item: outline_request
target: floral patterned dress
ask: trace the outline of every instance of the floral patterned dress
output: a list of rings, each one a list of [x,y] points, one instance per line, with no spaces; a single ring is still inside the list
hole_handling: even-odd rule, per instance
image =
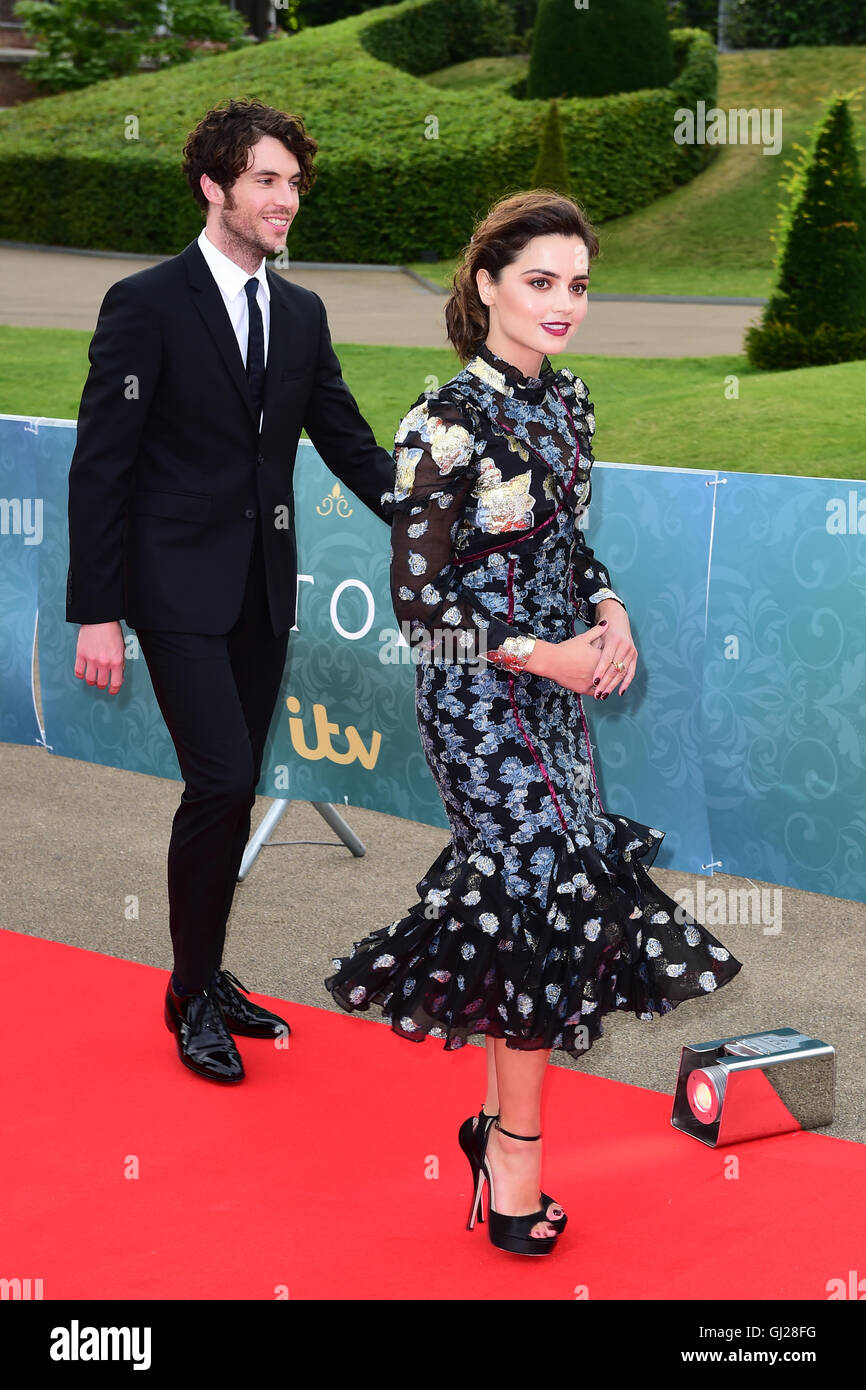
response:
[[[720,988],[740,970],[741,962],[656,885],[648,874],[665,832],[602,808],[581,697],[546,677],[507,669],[500,660],[515,639],[531,636],[558,643],[596,623],[595,604],[618,596],[580,529],[590,503],[594,414],[585,383],[566,368],[555,371],[545,356],[539,378],[525,376],[482,344],[464,369],[436,392],[423,394],[404,417],[396,436],[393,505],[391,584],[395,613],[416,653],[416,709],[421,742],[448,816],[452,838],[417,885],[418,898],[404,916],[354,944],[324,985],[347,1012],[379,1006],[396,1034],[419,1042],[429,1035],[455,1050],[473,1033],[502,1037],[511,1048],[558,1049],[578,1058],[603,1034],[602,1017],[613,1010],[633,1011],[643,1021]]]

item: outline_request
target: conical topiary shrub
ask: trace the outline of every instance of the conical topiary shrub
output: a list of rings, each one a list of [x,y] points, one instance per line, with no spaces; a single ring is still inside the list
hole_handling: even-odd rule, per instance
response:
[[[780,215],[780,242],[777,285],[768,302],[760,325],[748,330],[745,349],[753,366],[769,369],[825,364],[866,357],[866,191],[860,173],[852,122],[847,97],[835,95],[814,131],[799,165],[785,184],[790,198]]]
[[[528,98],[598,96],[641,89],[667,86],[674,77],[674,57],[664,0],[584,0],[582,7],[577,0],[539,0],[527,78],[526,94]]]
[[[545,119],[538,156],[532,177],[532,187],[551,189],[565,196],[570,196],[567,158],[557,102],[553,99],[550,103]]]

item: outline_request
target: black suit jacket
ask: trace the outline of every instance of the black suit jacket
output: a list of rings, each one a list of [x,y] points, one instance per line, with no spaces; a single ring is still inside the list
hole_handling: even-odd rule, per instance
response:
[[[249,391],[243,361],[221,294],[195,240],[180,255],[114,283],[105,296],[89,351],[90,367],[80,405],[76,444],[69,471],[69,558],[66,617],[69,622],[96,623],[125,618],[129,626],[211,634],[228,632],[240,614],[256,522],[260,518],[273,632],[287,631],[295,621],[297,570],[292,479],[298,441],[303,427],[331,471],[382,519],[381,494],[393,488],[394,464],[388,452],[378,445],[344,380],[331,344],[324,305],[319,296],[267,270],[270,293],[270,328],[261,434]]]

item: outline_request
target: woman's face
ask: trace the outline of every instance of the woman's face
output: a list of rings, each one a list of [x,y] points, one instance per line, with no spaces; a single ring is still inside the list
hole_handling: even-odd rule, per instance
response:
[[[527,374],[536,376],[543,354],[554,356],[566,350],[573,334],[585,316],[588,308],[589,255],[584,241],[580,237],[552,234],[533,238],[511,264],[504,268],[496,284],[484,269],[477,273],[476,279],[482,299],[489,307],[490,325],[487,341],[492,351],[512,362]]]

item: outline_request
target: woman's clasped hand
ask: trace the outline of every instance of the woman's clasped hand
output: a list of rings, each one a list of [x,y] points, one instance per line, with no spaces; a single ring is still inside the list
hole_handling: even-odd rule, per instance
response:
[[[592,694],[597,698],[605,698],[619,683],[621,695],[633,679],[638,654],[632,640],[627,616],[623,610],[622,620],[605,619],[582,633],[558,643],[537,641],[525,668],[532,673],[545,676],[581,695]],[[622,663],[623,669],[617,669],[616,662]]]

